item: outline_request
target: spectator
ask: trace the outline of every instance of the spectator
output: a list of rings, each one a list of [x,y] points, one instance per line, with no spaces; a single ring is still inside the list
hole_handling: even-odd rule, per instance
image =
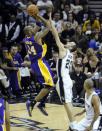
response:
[[[82,53],[81,54],[87,53],[86,52],[88,48],[88,43],[90,39],[90,35],[85,35],[81,34],[81,36],[79,37],[78,46],[79,50],[80,49]]]
[[[82,4],[81,6],[79,0],[74,0],[71,4],[71,8],[74,14],[79,14],[77,13],[83,9]]]
[[[83,65],[79,63],[78,62],[75,66],[75,68],[74,72],[71,73],[71,78],[73,81],[73,93],[74,101],[76,98],[79,102],[80,98],[84,98],[84,88],[83,90],[84,81],[85,81],[87,77],[82,71],[82,67]]]
[[[98,71],[100,65],[100,61],[99,60],[95,54],[94,50],[91,48],[89,48],[86,53],[86,55],[84,59],[85,69],[84,67],[84,72],[88,77],[92,77],[94,74],[94,73]]]
[[[75,15],[73,13],[69,13],[68,16],[68,20],[70,23],[71,29],[75,29],[74,30],[77,28],[78,24],[78,23],[75,19]]]
[[[59,0],[61,1],[57,0],[53,0],[54,6],[54,11],[57,12],[58,10],[63,11],[65,6],[65,5],[69,5],[70,4],[70,0]]]
[[[61,36],[63,39],[67,39],[67,41],[71,41],[68,39],[71,39],[75,33],[75,30],[72,28],[70,27],[72,27],[70,22],[64,22],[63,29],[62,34],[61,32]]]
[[[21,95],[21,91],[20,93],[21,88],[20,81],[21,83],[20,71],[19,73],[18,67],[21,67],[21,65],[23,62],[23,61],[19,53],[18,54],[18,49],[17,45],[12,45],[14,46],[11,46],[9,54],[7,57],[9,61],[8,63],[8,67],[11,67],[11,71],[9,71],[10,84],[10,88],[12,89],[14,95],[16,95],[16,97],[20,97]]]
[[[99,17],[99,21],[101,25],[102,23],[102,13],[100,13]]]
[[[86,29],[85,34],[87,35],[91,35],[92,31],[90,22],[89,24],[88,22],[86,25]]]
[[[18,3],[16,6],[17,6],[17,12],[18,10],[17,16],[17,20],[18,18],[21,22],[23,27],[21,28],[24,28],[26,26],[32,24],[30,23],[35,23],[35,19],[29,16],[26,10],[26,5],[23,5]]]
[[[63,20],[66,21],[68,20],[68,14],[72,12],[70,5],[71,4],[65,4],[64,7],[64,9],[62,13],[63,13]]]
[[[79,26],[81,23],[81,25],[87,20],[90,18],[90,14],[95,13],[89,9],[88,4],[89,3],[87,3],[83,5],[83,10],[79,11],[77,15],[76,14],[76,19],[77,19]]]
[[[98,47],[97,55],[100,61],[102,61],[102,35],[100,33],[99,35],[99,49]]]
[[[91,38],[88,44],[89,48],[91,48],[96,51],[98,48],[98,46],[95,38],[95,34],[93,32],[91,35]]]
[[[49,13],[54,11],[53,10],[50,6],[48,9],[47,7],[46,13],[42,16],[46,19],[49,19]]]
[[[4,94],[5,94],[5,97],[11,98],[11,94],[9,86],[10,82],[9,84],[9,80],[7,76],[7,72],[5,71],[3,62],[4,60],[3,59],[3,55],[4,54],[0,55],[0,85]]]
[[[43,16],[46,12],[46,11],[49,7],[52,8],[53,8],[53,4],[51,0],[38,0],[37,5],[40,11],[40,15]]]
[[[63,29],[63,20],[61,20],[61,14],[59,12],[55,12],[53,16],[53,23],[55,26],[59,34],[60,33],[61,33]]]
[[[2,17],[1,15],[0,18],[0,40],[2,43],[2,47],[5,46],[8,35],[8,28],[6,24],[4,24]]]
[[[92,31],[93,30],[96,28],[100,30],[100,24],[98,20],[96,18],[95,14],[91,14],[89,20],[85,21],[83,25],[83,29],[82,29],[84,33],[86,30],[87,24],[90,23]]]
[[[16,18],[16,17],[13,13],[10,18],[9,27],[8,25],[9,30],[8,37],[7,36],[8,47],[9,47],[13,44],[14,44],[15,41],[16,43],[20,34],[20,30],[21,31],[19,23],[17,23]]]
[[[82,28],[79,24],[76,28],[74,36],[72,38],[76,43],[77,45],[79,42],[79,41],[82,37]]]

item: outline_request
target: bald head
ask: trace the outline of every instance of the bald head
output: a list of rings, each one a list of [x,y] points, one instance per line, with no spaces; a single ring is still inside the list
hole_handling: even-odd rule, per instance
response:
[[[34,27],[30,25],[28,27],[27,25],[24,29],[24,34],[28,36],[35,35],[40,29],[40,27],[36,25],[34,25]]]
[[[84,83],[84,88],[87,89],[93,89],[94,87],[94,83],[92,79],[86,79]]]

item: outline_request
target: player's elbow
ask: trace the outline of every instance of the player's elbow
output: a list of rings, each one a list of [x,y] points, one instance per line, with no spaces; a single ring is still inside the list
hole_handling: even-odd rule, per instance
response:
[[[100,114],[100,110],[98,110],[95,112],[95,116],[98,118]]]
[[[97,114],[98,117],[100,115],[100,111],[98,111]]]

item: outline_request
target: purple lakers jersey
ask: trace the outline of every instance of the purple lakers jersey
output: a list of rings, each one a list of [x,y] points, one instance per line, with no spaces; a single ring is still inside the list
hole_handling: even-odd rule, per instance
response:
[[[32,63],[33,62],[37,60],[44,57],[46,53],[47,48],[46,44],[42,45],[38,44],[34,39],[34,36],[30,37],[28,37],[24,39],[25,44],[27,52]]]
[[[54,85],[53,79],[53,75],[51,70],[47,62],[44,57],[46,53],[47,49],[47,48],[46,44],[41,45],[39,44],[34,40],[34,36],[30,37],[29,39],[29,37],[25,38],[24,41],[26,46],[27,52],[29,56],[31,63],[31,68],[34,72],[37,78],[39,83],[41,84],[48,85],[51,87],[55,86]]]
[[[0,124],[1,126],[4,122],[4,101],[1,97],[0,99]]]

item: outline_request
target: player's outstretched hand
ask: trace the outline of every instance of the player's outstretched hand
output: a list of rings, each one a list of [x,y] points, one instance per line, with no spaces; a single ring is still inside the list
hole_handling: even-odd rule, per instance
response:
[[[51,32],[53,29],[53,24],[51,15],[52,15],[50,11],[49,16],[49,28]]]

